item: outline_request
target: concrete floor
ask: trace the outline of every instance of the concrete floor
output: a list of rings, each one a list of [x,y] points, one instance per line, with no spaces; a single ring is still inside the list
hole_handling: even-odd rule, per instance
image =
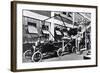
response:
[[[43,59],[42,61],[44,62],[55,61],[61,61],[74,60],[83,60],[83,55],[78,55],[74,53],[70,53],[72,54],[67,54],[59,57],[55,57],[47,59]]]
[[[42,60],[43,62],[56,61],[62,61],[75,60],[84,60],[84,57],[87,53],[87,51],[84,51],[81,55],[79,54],[74,53],[66,54],[60,57],[55,57],[47,59]]]

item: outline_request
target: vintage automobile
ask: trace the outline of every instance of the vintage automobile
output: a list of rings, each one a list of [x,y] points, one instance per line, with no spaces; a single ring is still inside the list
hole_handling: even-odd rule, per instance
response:
[[[29,59],[30,59],[34,62],[38,62],[42,61],[42,58],[46,55],[50,55],[61,56],[62,52],[62,49],[60,48],[61,46],[61,42],[57,43],[53,41],[46,41],[48,42],[44,42],[42,43],[38,42],[38,45],[34,45],[30,44],[32,45],[28,44],[27,45],[29,46],[24,45],[24,48],[26,48],[26,47],[30,49],[27,50],[22,52],[24,52],[24,58]]]

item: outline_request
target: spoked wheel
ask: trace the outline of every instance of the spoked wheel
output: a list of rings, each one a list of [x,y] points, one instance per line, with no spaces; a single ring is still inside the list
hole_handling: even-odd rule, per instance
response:
[[[57,56],[62,56],[62,48],[59,48],[57,51]]]
[[[30,61],[33,53],[31,50],[26,50],[24,53],[24,60],[27,60],[28,61],[29,59]]]
[[[38,62],[42,61],[43,54],[42,56],[41,52],[38,51],[36,52],[32,55],[32,61],[34,62]]]

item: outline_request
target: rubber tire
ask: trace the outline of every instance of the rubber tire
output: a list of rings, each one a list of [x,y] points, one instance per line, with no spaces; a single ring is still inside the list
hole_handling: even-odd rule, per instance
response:
[[[27,55],[31,57],[33,53],[32,52],[31,50],[26,50],[23,55],[24,59],[27,59],[26,56],[27,53],[30,52],[30,56],[29,54]]]
[[[32,55],[32,62],[41,62],[43,57],[42,53],[38,51],[36,52]],[[35,54],[39,54],[40,55],[40,59],[36,61],[34,57],[37,55]]]
[[[60,56],[62,56],[62,48],[60,48],[57,50],[57,54],[58,58]]]

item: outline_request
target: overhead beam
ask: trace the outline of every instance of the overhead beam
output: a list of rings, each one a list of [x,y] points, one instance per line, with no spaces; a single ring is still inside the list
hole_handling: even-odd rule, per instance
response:
[[[81,13],[79,13],[81,16],[89,20],[90,22],[91,20],[91,18],[87,17],[85,14]]]

